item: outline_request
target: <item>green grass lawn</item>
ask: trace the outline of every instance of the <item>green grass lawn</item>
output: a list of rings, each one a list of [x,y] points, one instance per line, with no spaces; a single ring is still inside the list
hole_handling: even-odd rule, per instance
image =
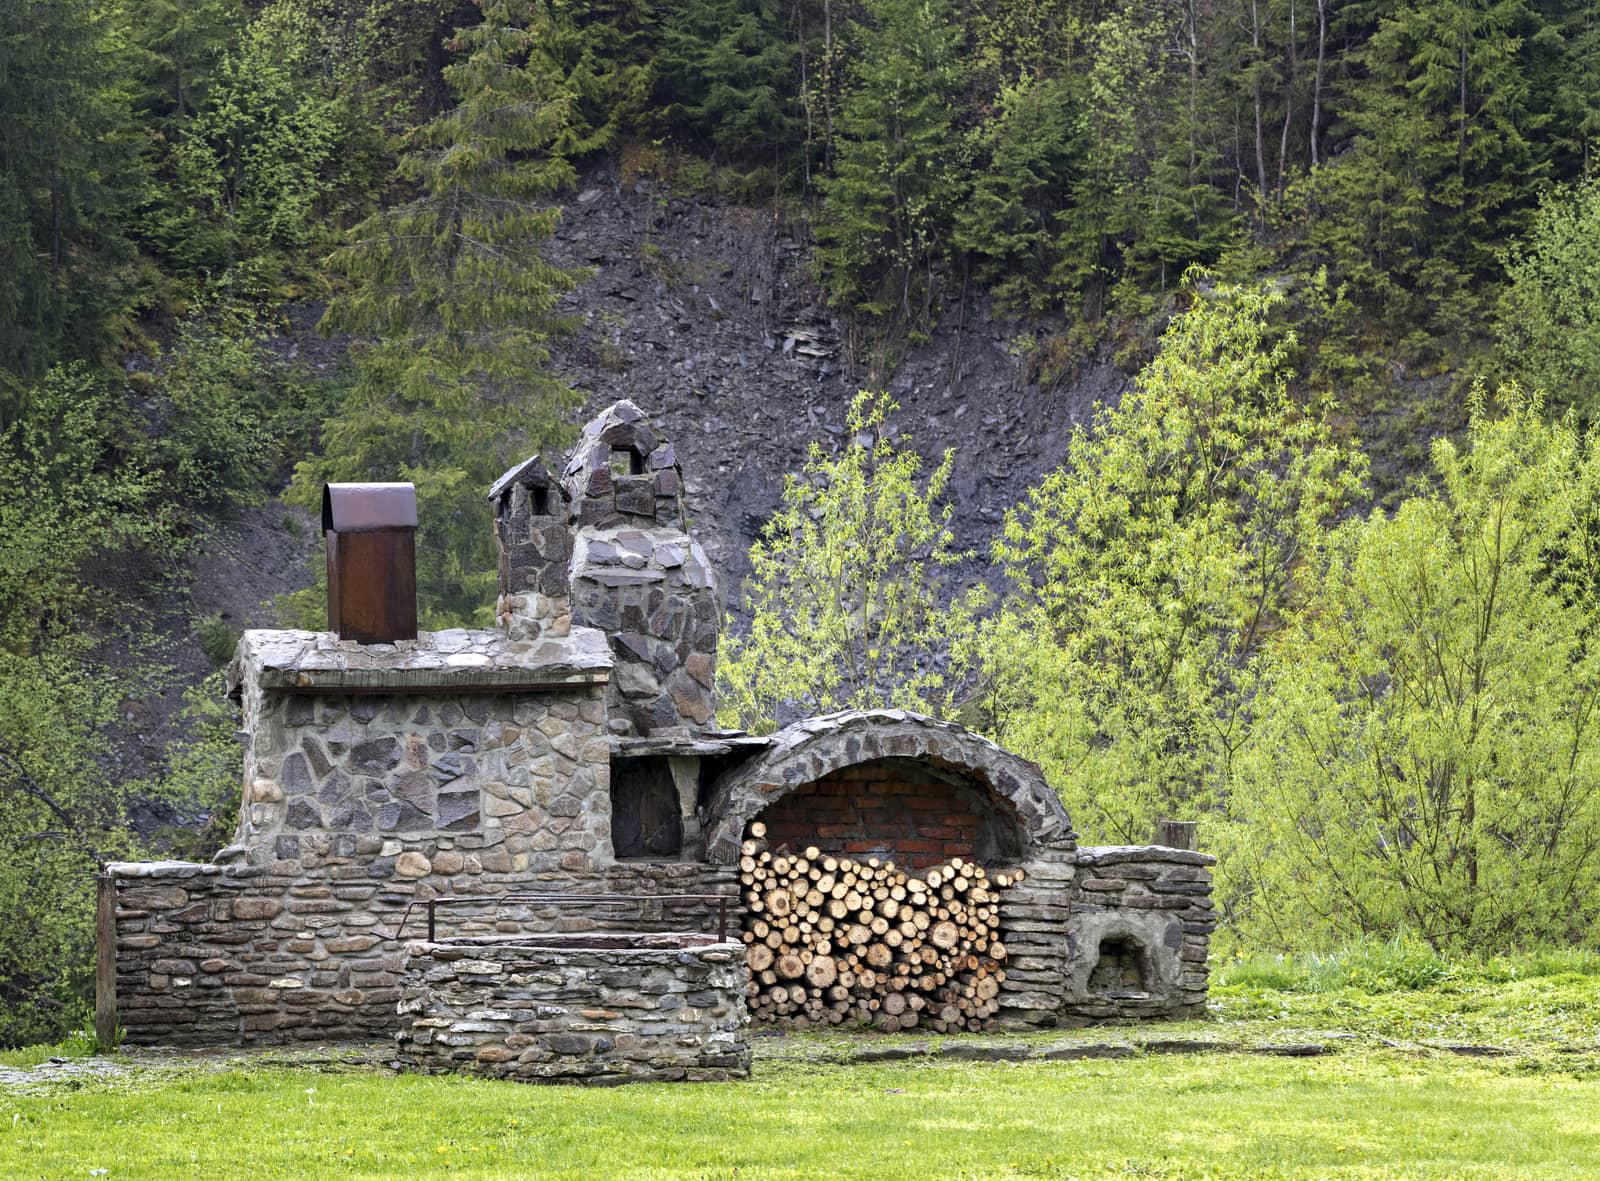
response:
[[[859,1047],[944,1039],[828,1035],[758,1038],[755,1076],[745,1083],[693,1086],[662,1084],[603,1090],[394,1075],[378,1067],[284,1065],[285,1056],[166,1063],[139,1056],[107,1079],[66,1077],[33,1094],[0,1083],[0,1179],[61,1178],[530,1178],[534,1177],[679,1178],[1540,1178],[1600,1176],[1600,965],[1588,960],[1507,971],[1425,973],[1407,986],[1356,971],[1251,963],[1222,972],[1210,1021],[1116,1027],[992,1039],[1010,1043],[1125,1042],[1137,1051],[1120,1059],[978,1063],[936,1058],[870,1065],[845,1061]],[[1331,1051],[1317,1058],[1281,1058],[1241,1052],[1157,1053],[1136,1048],[1177,1038],[1241,1047],[1316,1040]],[[1448,1042],[1500,1047],[1505,1056],[1481,1058],[1447,1052]],[[36,1049],[0,1056],[0,1065],[30,1067],[48,1054]]]
[[[1340,1178],[1600,1177],[1600,1081],[1453,1058],[1415,1058],[1388,1050],[1301,1060],[1223,1055],[1045,1063],[844,1065],[779,1061],[765,1064],[748,1083],[698,1086],[655,1085],[599,1090],[365,1073],[325,1074],[275,1067],[188,1076],[7,1101],[0,1175],[9,1178],[352,1177],[883,1178],[1074,1177],[1215,1178],[1336,1177]]]

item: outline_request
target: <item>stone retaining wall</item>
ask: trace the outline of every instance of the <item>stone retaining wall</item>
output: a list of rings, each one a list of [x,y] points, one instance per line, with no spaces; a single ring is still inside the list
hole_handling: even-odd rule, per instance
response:
[[[114,865],[107,868],[114,894],[115,939],[117,1016],[131,1044],[203,1045],[274,1044],[297,1040],[366,1039],[394,1034],[405,943],[392,937],[407,904],[419,897],[535,891],[601,894],[721,893],[730,897],[730,930],[737,930],[737,886],[731,871],[677,863],[633,863],[587,874],[482,874],[464,879],[405,882],[373,876],[373,861],[327,852],[316,868],[277,872],[250,866],[164,862]],[[583,930],[716,931],[717,904],[666,905],[652,900],[635,906],[546,907],[496,905],[439,909],[440,934],[484,935]],[[419,907],[402,934],[414,936],[426,931]]]
[[[408,946],[399,1008],[402,1015],[398,1060],[402,1067],[425,1072],[465,1072],[532,1082],[725,1081],[749,1076],[750,1052],[744,1037],[746,971],[742,944],[670,936],[598,938],[590,936],[538,942],[470,940],[464,943],[413,943]]]

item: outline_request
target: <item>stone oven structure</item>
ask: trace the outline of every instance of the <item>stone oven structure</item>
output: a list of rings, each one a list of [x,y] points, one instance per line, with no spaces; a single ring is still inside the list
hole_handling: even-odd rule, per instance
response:
[[[229,677],[244,716],[243,797],[235,840],[210,861],[111,864],[100,882],[100,1019],[120,1023],[132,1043],[231,1044],[387,1036],[401,1031],[408,939],[421,938],[416,903],[449,899],[452,936],[482,941],[570,931],[713,931],[720,898],[740,915],[739,849],[758,819],[773,843],[893,861],[912,871],[955,857],[1026,873],[1000,897],[999,922],[1009,954],[995,1024],[1022,1027],[1195,1014],[1205,1005],[1211,913],[1209,855],[1165,846],[1084,847],[1039,768],[958,726],[898,710],[854,711],[806,720],[764,738],[716,729],[713,691],[720,619],[718,590],[703,551],[687,532],[676,452],[638,407],[624,400],[591,421],[557,479],[534,457],[493,485],[500,578],[496,629],[438,631],[390,644],[361,644],[324,633],[255,630],[242,637]],[[577,1057],[618,1043],[601,1018],[561,1041]],[[555,894],[594,896],[593,907],[496,899]],[[640,898],[625,914],[601,898]],[[668,906],[658,895],[712,896]]]

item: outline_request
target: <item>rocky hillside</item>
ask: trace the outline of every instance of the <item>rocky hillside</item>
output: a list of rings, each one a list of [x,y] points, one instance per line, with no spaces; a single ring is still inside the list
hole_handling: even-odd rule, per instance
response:
[[[582,327],[558,348],[558,364],[588,396],[591,409],[626,395],[647,410],[679,445],[697,531],[735,600],[749,545],[780,500],[784,475],[802,466],[809,443],[841,440],[850,399],[871,375],[853,354],[847,328],[829,311],[810,275],[805,227],[775,212],[679,194],[649,177],[624,181],[613,166],[591,173],[565,211],[554,251],[562,261],[594,267],[594,275],[567,303]],[[896,424],[931,461],[949,447],[956,450],[951,492],[959,544],[975,552],[968,577],[986,568],[987,545],[1006,510],[1034,480],[1063,461],[1072,428],[1091,414],[1096,400],[1115,400],[1127,379],[1103,361],[1068,380],[1041,386],[1017,344],[1027,327],[995,316],[988,301],[976,292],[947,311],[925,344],[910,347],[885,382],[902,407]]]

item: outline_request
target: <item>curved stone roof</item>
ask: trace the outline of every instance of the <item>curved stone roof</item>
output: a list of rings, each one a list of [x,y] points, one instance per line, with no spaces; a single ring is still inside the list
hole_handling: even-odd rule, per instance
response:
[[[807,719],[777,732],[763,754],[726,772],[716,783],[707,810],[707,858],[716,864],[736,862],[746,826],[758,814],[792,790],[846,767],[883,758],[919,759],[964,772],[1015,811],[1033,851],[1041,847],[1070,851],[1076,845],[1068,814],[1035,765],[959,725],[898,709],[846,711]]]

